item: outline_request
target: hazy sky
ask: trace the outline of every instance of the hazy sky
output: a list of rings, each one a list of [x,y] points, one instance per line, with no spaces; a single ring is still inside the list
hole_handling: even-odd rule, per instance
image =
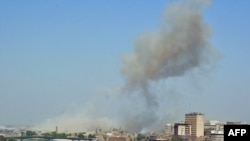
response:
[[[120,71],[123,56],[133,52],[135,38],[139,35],[149,31],[157,31],[162,22],[164,10],[168,4],[177,0],[159,0],[155,1],[143,0],[127,0],[121,1],[113,0],[103,1],[83,0],[57,0],[53,1],[45,0],[36,1],[30,0],[23,1],[9,0],[0,2],[0,114],[0,124],[36,124],[61,115],[73,115],[79,111],[97,117],[119,118],[120,106],[129,102],[141,102],[138,98],[133,101],[133,97],[126,100],[109,100],[116,96],[117,90],[124,85],[124,78]],[[247,110],[250,106],[250,30],[249,1],[245,0],[238,1],[220,0],[213,0],[204,12],[204,20],[212,30],[210,43],[222,56],[210,72],[199,75],[193,73],[186,76],[164,80],[156,84],[154,88],[159,94],[157,95],[160,104],[158,114],[162,115],[170,113],[177,122],[184,119],[184,114],[190,112],[203,112],[206,119],[215,119],[223,121],[245,121],[250,122],[250,114]]]

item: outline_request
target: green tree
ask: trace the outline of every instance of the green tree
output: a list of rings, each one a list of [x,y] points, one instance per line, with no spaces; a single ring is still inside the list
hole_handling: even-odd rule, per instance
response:
[[[21,134],[21,136],[25,136],[25,132],[22,131]]]
[[[51,132],[51,136],[54,137],[58,136],[57,135],[57,133],[55,132]]]
[[[64,133],[57,133],[55,137],[60,138],[67,138],[67,135]]]
[[[49,133],[42,133],[42,136],[48,137],[53,136]]]
[[[78,138],[83,139],[85,139],[84,133],[79,133],[78,136]]]
[[[58,138],[66,138],[68,136],[64,133],[51,132],[49,135],[50,136]]]
[[[0,141],[6,141],[6,140],[4,136],[0,135]]]
[[[26,131],[26,136],[33,136],[37,135],[36,132],[32,131],[28,131],[30,130]]]
[[[145,139],[145,136],[141,134],[138,134],[137,136],[137,140],[140,140]]]
[[[96,136],[91,134],[89,134],[88,137],[89,139],[94,138],[96,138]]]
[[[172,138],[171,141],[183,141],[183,139],[179,137],[175,137],[177,138]]]

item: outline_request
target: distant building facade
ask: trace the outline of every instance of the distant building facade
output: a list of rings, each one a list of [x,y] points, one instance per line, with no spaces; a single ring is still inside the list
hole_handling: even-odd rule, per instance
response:
[[[172,124],[166,124],[165,127],[165,134],[168,135],[173,135],[174,130]]]
[[[204,114],[200,113],[198,113],[194,112],[196,113],[191,113],[185,114],[185,123],[191,125],[191,136],[196,137],[203,137],[204,135]]]
[[[174,135],[177,136],[190,136],[191,134],[191,125],[184,123],[175,123],[174,128]]]
[[[217,134],[215,135],[219,134],[223,134],[224,130],[224,127],[225,123],[220,122],[216,120],[208,120],[210,121],[206,121],[204,125],[204,135],[206,136],[210,136],[212,134]]]
[[[211,135],[209,136],[212,141],[224,141],[224,134],[218,133],[219,134],[214,133],[213,134],[209,134]]]
[[[177,123],[174,125],[174,135],[177,136],[184,136],[185,134],[185,124]]]
[[[111,136],[107,138],[107,141],[129,141],[131,140],[127,137],[117,136]]]
[[[244,122],[238,121],[228,121],[227,120],[226,125],[243,125],[241,124],[248,125]]]

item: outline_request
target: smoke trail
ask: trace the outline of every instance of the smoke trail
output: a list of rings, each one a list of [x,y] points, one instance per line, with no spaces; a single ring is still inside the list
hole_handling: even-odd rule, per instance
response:
[[[155,94],[150,91],[150,84],[160,80],[172,77],[177,77],[185,75],[187,72],[207,66],[215,56],[214,52],[209,43],[210,35],[210,31],[208,25],[203,21],[202,12],[203,9],[209,1],[201,0],[189,0],[173,3],[168,5],[166,11],[163,24],[158,32],[144,34],[138,37],[136,41],[133,54],[125,56],[121,72],[125,76],[126,82],[125,90],[129,93],[137,91],[141,94],[145,101],[146,106],[145,110],[146,112],[139,113],[136,115],[145,118],[133,118],[139,120],[130,124],[134,128],[142,130],[145,127],[156,121],[155,111],[157,110],[158,104]]]

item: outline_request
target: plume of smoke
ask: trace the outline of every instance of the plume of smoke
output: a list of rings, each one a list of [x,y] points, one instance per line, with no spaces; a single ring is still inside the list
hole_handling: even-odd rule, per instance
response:
[[[124,75],[126,80],[126,84],[123,90],[127,93],[139,92],[142,99],[146,106],[141,107],[133,104],[127,107],[120,107],[124,111],[116,114],[119,115],[124,112],[124,118],[119,120],[110,118],[108,112],[110,107],[106,107],[103,105],[96,107],[96,105],[91,105],[88,107],[76,112],[76,114],[71,114],[67,113],[51,119],[37,126],[36,128],[54,131],[56,126],[60,129],[64,131],[74,132],[90,130],[100,127],[104,130],[108,130],[112,128],[121,126],[130,131],[147,131],[147,129],[155,129],[162,125],[164,125],[166,120],[175,120],[179,113],[176,113],[175,109],[167,114],[164,114],[164,118],[159,118],[156,114],[159,105],[157,99],[156,95],[151,88],[153,83],[172,77],[179,77],[190,71],[197,69],[201,69],[211,63],[213,59],[217,58],[217,52],[213,50],[209,43],[210,35],[210,30],[207,24],[203,21],[202,12],[203,8],[209,4],[209,1],[205,0],[184,0],[176,3],[169,4],[164,15],[164,21],[158,32],[144,34],[138,37],[136,41],[133,54],[125,56],[121,71]],[[120,89],[116,90],[110,89],[105,89],[107,99],[103,100],[100,95],[94,96],[104,101],[108,99],[114,101],[109,101],[109,103],[117,103],[121,102],[121,97],[116,97],[117,93],[121,93]],[[100,113],[104,110],[104,113],[98,116],[90,112],[91,110]],[[94,100],[90,100],[90,103],[103,103],[96,99]],[[132,102],[135,103],[141,102],[141,99],[137,99]],[[119,105],[114,106],[119,108]]]
[[[137,114],[133,119],[139,119],[131,124],[127,124],[127,126],[132,126],[133,128],[141,130],[146,127],[151,125],[154,121],[158,121],[155,115],[158,105],[156,95],[150,91],[150,84],[165,79],[172,77],[177,77],[185,75],[186,73],[195,69],[206,67],[217,55],[209,43],[210,35],[210,30],[208,26],[204,21],[202,15],[202,9],[210,2],[205,0],[188,0],[170,4],[169,4],[164,15],[164,21],[162,26],[158,32],[144,34],[138,37],[136,41],[133,54],[125,56],[121,72],[125,76],[126,82],[125,90],[128,94],[136,91],[140,93],[145,101],[146,106],[145,111]],[[144,118],[137,118],[142,117]]]

